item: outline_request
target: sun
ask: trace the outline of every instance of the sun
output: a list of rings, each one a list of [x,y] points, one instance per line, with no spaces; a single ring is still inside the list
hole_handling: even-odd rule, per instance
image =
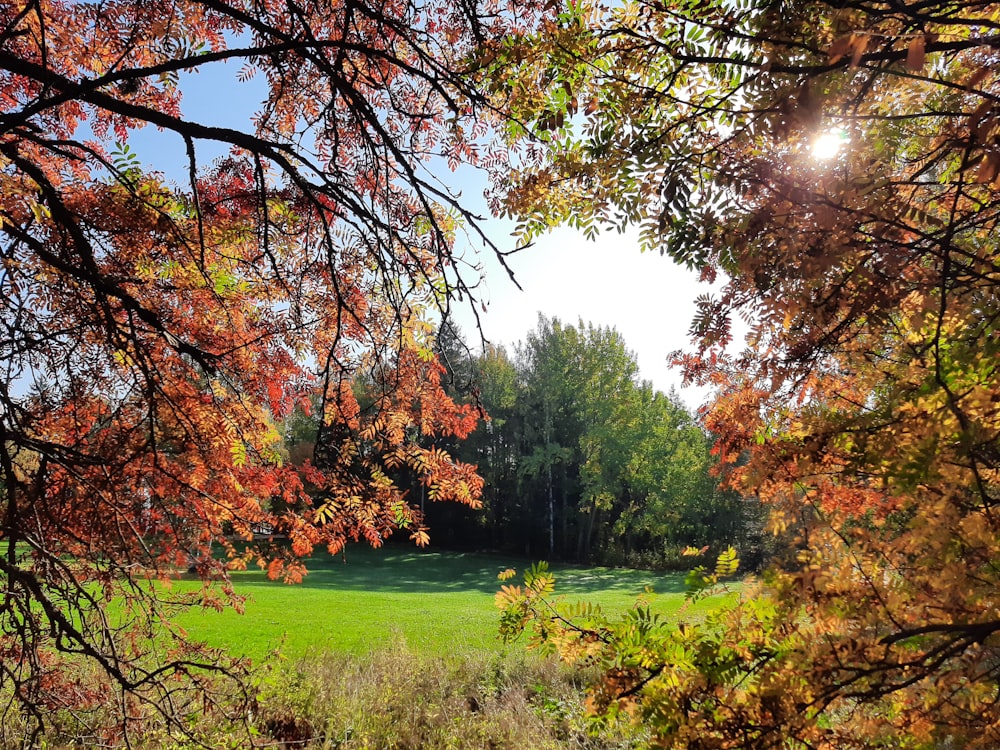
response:
[[[845,131],[838,129],[827,131],[818,136],[813,142],[812,149],[813,156],[817,159],[822,160],[828,160],[835,157],[849,140]]]

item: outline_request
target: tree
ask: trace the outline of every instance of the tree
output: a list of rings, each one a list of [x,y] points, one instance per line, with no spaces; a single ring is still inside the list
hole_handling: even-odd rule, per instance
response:
[[[1000,457],[997,227],[998,209],[998,7],[992,3],[937,1],[913,4],[872,2],[570,4],[538,38],[497,51],[496,89],[516,114],[512,137],[534,139],[506,197],[527,236],[563,220],[588,228],[640,223],[645,244],[726,283],[717,296],[704,296],[692,328],[697,347],[678,358],[689,378],[718,386],[704,423],[719,437],[715,449],[732,487],[758,496],[772,507],[773,526],[798,534],[798,553],[778,562],[763,591],[714,623],[669,631],[633,620],[631,626],[581,625],[566,646],[607,655],[603,705],[635,704],[668,747],[994,747],[1000,738],[997,692],[1000,622],[996,615]],[[730,349],[732,315],[749,320],[746,348],[738,353]]]
[[[165,624],[174,604],[239,602],[226,583],[227,568],[256,561],[272,576],[297,581],[305,572],[296,560],[319,544],[334,550],[357,537],[376,544],[401,526],[425,543],[419,514],[388,475],[406,466],[435,498],[477,504],[481,485],[472,468],[418,442],[416,435],[466,435],[478,414],[446,397],[430,344],[431,318],[470,290],[453,268],[453,244],[476,220],[434,176],[429,162],[474,162],[489,110],[474,86],[479,43],[532,25],[533,4],[447,2],[331,3],[125,0],[117,3],[9,2],[0,12],[0,282],[2,286],[0,412],[0,582],[0,694],[4,732],[19,732],[18,710],[33,736],[64,707],[79,718],[96,708],[116,714],[122,731],[146,709],[172,721],[214,695],[210,679],[227,665]],[[236,129],[201,123],[184,110],[183,93],[197,72],[228,62],[243,66],[240,78],[263,80],[264,100],[252,128]],[[296,469],[278,462],[276,423],[319,396],[317,448],[304,478],[319,494],[309,495]],[[184,145],[187,179],[177,185],[143,163],[128,146],[129,135],[146,126]],[[201,578],[223,584],[188,599],[147,581],[169,578],[192,559]],[[288,554],[261,553],[243,544],[264,524],[289,537]],[[227,153],[209,165],[201,155],[218,146]],[[81,656],[100,676],[80,670]]]
[[[676,564],[684,547],[694,544],[720,549],[735,543],[756,568],[759,522],[753,512],[758,506],[734,492],[718,490],[718,479],[709,474],[711,439],[674,394],[664,395],[638,379],[636,360],[617,330],[581,323],[573,327],[540,315],[538,325],[517,348],[514,362],[504,350],[488,347],[473,360],[457,329],[439,330],[436,344],[448,364],[450,392],[484,410],[488,416],[465,441],[435,438],[432,444],[475,466],[484,481],[481,509],[452,504],[428,507],[427,522],[436,529],[435,544],[464,549],[504,549],[525,553],[541,551],[550,558],[645,566]],[[410,494],[419,496],[422,488],[413,486]]]
[[[625,468],[633,451],[634,431],[640,415],[637,384],[638,370],[634,354],[628,350],[621,335],[616,330],[591,326],[584,327],[581,320],[580,329],[582,344],[578,352],[578,410],[584,429],[579,441],[581,497],[579,510],[587,518],[580,526],[577,547],[577,558],[589,559],[595,542],[603,548],[609,539],[595,539],[596,534],[613,526],[612,518],[620,512],[620,500],[625,496]]]
[[[459,460],[474,464],[484,483],[480,499],[481,507],[475,509],[455,504],[428,506],[427,522],[435,531],[435,544],[448,548],[467,550],[504,549],[523,552],[526,535],[524,528],[539,520],[522,496],[518,476],[521,422],[517,402],[521,394],[514,365],[503,348],[486,345],[481,355],[471,357],[467,346],[459,340],[452,345],[450,359],[456,363],[456,376],[451,387],[464,389],[464,398],[486,415],[474,432],[454,447],[453,455]]]
[[[478,393],[477,397],[489,416],[463,444],[460,455],[475,463],[484,481],[481,521],[486,527],[487,535],[481,538],[480,544],[491,549],[508,548],[520,549],[521,545],[513,532],[520,505],[518,477],[519,455],[518,437],[520,426],[517,404],[519,394],[516,368],[503,347],[487,346],[481,355],[475,359],[473,377]]]
[[[705,432],[675,395],[654,392],[647,384],[638,391],[637,420],[631,431],[632,444],[625,470],[626,497],[614,528],[623,539],[626,557],[633,551],[670,551],[679,556],[685,548],[706,546],[717,552],[735,545],[749,569],[760,568],[762,512],[758,503],[731,490],[724,490],[712,470],[714,463],[711,452],[715,438]]]
[[[639,381],[637,363],[617,330],[582,323],[569,327],[558,320],[540,317],[538,326],[518,349],[519,390],[518,441],[520,483],[518,497],[530,546],[546,545],[549,557],[620,564],[646,553],[646,564],[661,564],[696,536],[700,544],[734,544],[746,518],[741,496],[717,492],[717,480],[709,475],[710,436],[694,423],[686,408],[675,397],[655,392],[648,383]]]
[[[522,425],[523,429],[522,460],[519,469],[524,479],[521,489],[530,491],[540,501],[531,507],[530,514],[536,523],[544,517],[544,543],[550,557],[557,554],[556,530],[557,526],[556,493],[560,495],[562,521],[559,548],[564,556],[568,552],[569,494],[578,494],[568,486],[576,478],[579,459],[576,451],[584,428],[577,401],[582,373],[577,365],[582,344],[580,332],[572,326],[565,326],[557,319],[550,320],[540,315],[536,330],[529,333],[523,345],[517,351],[524,392],[522,407],[526,412]]]

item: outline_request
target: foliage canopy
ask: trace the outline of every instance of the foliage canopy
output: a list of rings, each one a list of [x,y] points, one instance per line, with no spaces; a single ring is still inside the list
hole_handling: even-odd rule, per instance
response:
[[[482,485],[472,468],[418,442],[419,435],[466,435],[478,416],[446,396],[429,342],[430,316],[470,289],[456,269],[455,236],[474,219],[433,176],[428,161],[474,162],[485,127],[485,101],[473,87],[478,41],[529,28],[537,12],[531,3],[457,2],[318,3],[171,0],[96,2],[29,1],[3,3],[0,12],[0,449],[0,699],[6,710],[26,709],[37,731],[50,710],[116,706],[123,722],[145,706],[172,718],[187,709],[188,687],[211,699],[207,676],[225,667],[216,655],[194,649],[179,631],[159,631],[175,603],[221,606],[233,594],[224,586],[189,600],[149,583],[192,565],[204,580],[226,580],[226,567],[257,561],[273,576],[297,581],[304,572],[296,560],[319,543],[335,550],[350,538],[379,542],[400,527],[426,543],[421,518],[391,477],[402,468],[414,472],[436,497],[475,505]],[[241,79],[257,78],[264,98],[252,127],[237,130],[199,121],[184,110],[184,90],[196,72],[226,63],[242,65]],[[318,396],[321,421],[315,460],[301,472],[278,461],[276,421]],[[187,179],[178,185],[142,163],[126,143],[143,126],[184,144]],[[290,550],[261,551],[249,545],[256,529],[288,535]],[[94,681],[77,669],[72,657],[85,656],[105,677]],[[201,154],[221,148],[226,155],[207,165]],[[222,544],[228,558],[212,558],[211,545]]]
[[[670,3],[640,0],[626,3],[571,3],[536,39],[511,41],[497,51],[496,90],[515,110],[511,137],[526,143],[513,187],[497,192],[528,237],[564,220],[583,228],[640,223],[645,244],[722,282],[720,293],[703,297],[692,327],[696,351],[677,355],[689,379],[715,384],[719,394],[705,412],[706,423],[719,437],[718,456],[732,486],[771,503],[775,528],[798,536],[798,553],[778,562],[761,594],[714,624],[665,637],[661,628],[623,627],[588,642],[609,664],[605,694],[643,712],[668,747],[995,747],[1000,740],[998,587],[1000,474],[1000,303],[997,241],[1000,189],[1000,6],[985,2],[768,2],[716,0]],[[734,314],[750,327],[742,351],[731,342]],[[834,134],[838,152],[814,153],[813,143]]]

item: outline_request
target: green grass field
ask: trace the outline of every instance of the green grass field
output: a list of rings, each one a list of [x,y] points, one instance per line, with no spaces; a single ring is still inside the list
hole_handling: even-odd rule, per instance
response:
[[[323,554],[309,561],[309,574],[301,585],[289,585],[268,581],[261,570],[233,574],[237,592],[247,597],[245,613],[190,610],[177,619],[191,639],[229,648],[232,653],[247,656],[258,662],[276,650],[289,660],[329,651],[360,654],[398,640],[416,652],[443,655],[457,651],[502,649],[497,633],[499,615],[493,601],[500,584],[496,574],[511,566],[523,573],[526,561],[496,556],[428,551],[392,546],[378,551],[356,545],[348,549],[346,560]],[[657,611],[672,615],[684,604],[683,575],[619,569],[554,566],[558,594],[571,601],[584,600],[600,603],[607,611],[628,608],[648,585],[654,590],[645,597]],[[693,616],[716,605],[710,598],[689,611]]]

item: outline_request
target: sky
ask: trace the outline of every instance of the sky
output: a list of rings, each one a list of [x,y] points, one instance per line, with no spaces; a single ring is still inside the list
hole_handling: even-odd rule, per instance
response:
[[[482,296],[489,306],[481,319],[485,339],[510,348],[536,326],[539,313],[560,319],[564,324],[588,323],[616,328],[636,357],[642,378],[652,381],[655,387],[666,392],[673,386],[690,408],[698,407],[706,392],[700,388],[681,388],[680,372],[668,366],[668,353],[688,346],[688,330],[694,314],[694,299],[708,289],[699,283],[696,275],[655,252],[640,253],[636,235],[607,233],[590,242],[575,230],[561,227],[508,260],[522,290],[518,290],[498,263],[487,257],[482,258],[487,275]],[[455,318],[470,340],[474,331],[474,319],[470,311],[461,309]],[[497,229],[494,242],[512,245],[507,224],[493,220],[486,225]]]
[[[487,303],[487,312],[481,316],[483,334],[490,343],[503,345],[510,351],[537,323],[539,313],[575,325],[578,321],[616,328],[636,357],[642,379],[651,380],[655,388],[666,392],[674,387],[690,409],[696,409],[708,395],[705,389],[681,387],[680,373],[667,365],[668,353],[688,346],[687,332],[694,313],[694,299],[708,289],[698,282],[696,275],[655,252],[640,253],[636,234],[603,233],[593,242],[571,228],[559,228],[507,259],[523,291],[519,291],[492,254],[484,251],[477,256],[475,247],[465,247],[466,260],[483,265],[486,279],[479,296]],[[262,98],[261,82],[237,83],[236,76],[239,66],[231,63],[208,66],[181,79],[182,111],[189,118],[210,124],[246,129]],[[130,137],[130,145],[148,165],[165,172],[164,165],[176,160],[181,180],[186,173],[186,159],[181,140],[171,143],[149,126]],[[467,196],[473,210],[483,211],[482,186],[467,182],[467,176],[449,174],[443,167],[435,172],[444,183],[453,185]],[[504,250],[514,247],[510,223],[489,218],[484,227],[493,241]],[[458,304],[455,318],[471,346],[475,338],[475,319],[468,307]],[[198,156],[205,163],[215,156],[203,145]]]

